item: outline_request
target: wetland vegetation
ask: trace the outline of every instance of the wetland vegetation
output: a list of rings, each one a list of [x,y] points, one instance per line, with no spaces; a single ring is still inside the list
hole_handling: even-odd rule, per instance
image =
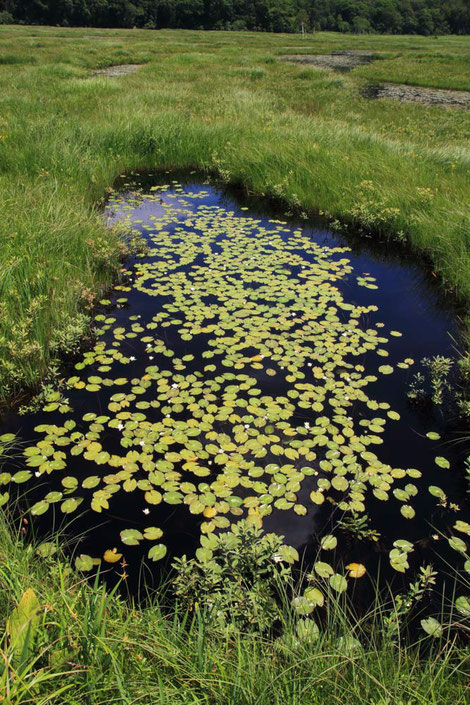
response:
[[[468,695],[470,593],[468,543],[468,395],[467,308],[469,296],[468,110],[364,98],[365,85],[383,80],[437,88],[466,89],[469,50],[466,38],[353,37],[319,34],[306,38],[305,53],[325,54],[343,50],[370,51],[375,60],[343,74],[282,61],[286,53],[299,54],[298,37],[193,32],[100,31],[95,43],[90,30],[2,27],[2,129],[0,147],[2,210],[0,366],[4,415],[0,435],[0,499],[11,526],[2,518],[2,611],[6,624],[2,677],[8,702],[337,703],[465,703]]]

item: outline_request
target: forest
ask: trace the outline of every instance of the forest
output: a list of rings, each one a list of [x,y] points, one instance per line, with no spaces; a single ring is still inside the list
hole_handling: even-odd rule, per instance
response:
[[[212,0],[0,0],[0,24],[39,24],[63,26],[82,26],[116,28],[144,28],[153,29],[170,28],[220,30],[240,30],[278,32],[299,32],[303,28],[307,31],[333,31],[358,33],[419,34],[425,35],[470,34],[470,4],[465,0]]]

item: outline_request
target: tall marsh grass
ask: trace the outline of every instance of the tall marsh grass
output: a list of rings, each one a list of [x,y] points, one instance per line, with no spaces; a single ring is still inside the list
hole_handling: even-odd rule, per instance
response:
[[[16,534],[1,515],[0,520],[0,616],[3,633],[1,644],[0,678],[2,697],[10,704],[96,705],[100,703],[179,705],[335,705],[346,702],[355,705],[466,705],[469,693],[469,649],[446,635],[439,639],[428,637],[405,647],[400,639],[388,640],[379,628],[391,606],[377,598],[366,617],[355,619],[350,604],[340,600],[332,601],[324,623],[318,629],[311,621],[295,621],[287,607],[275,633],[264,637],[254,632],[246,635],[232,628],[221,633],[211,622],[210,615],[199,610],[187,612],[168,600],[168,590],[149,595],[145,604],[137,605],[119,596],[117,589],[109,590],[98,580],[87,581],[69,567],[58,547],[53,556]]]

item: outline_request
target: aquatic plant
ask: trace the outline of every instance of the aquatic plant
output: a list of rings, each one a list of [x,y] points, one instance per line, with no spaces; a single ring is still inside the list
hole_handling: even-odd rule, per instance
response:
[[[338,528],[342,531],[356,539],[361,540],[378,541],[380,535],[378,531],[370,527],[370,519],[367,514],[358,514],[353,511],[350,515],[346,515],[344,519],[338,521]]]
[[[435,356],[432,358],[423,358],[422,363],[427,369],[429,374],[431,387],[431,399],[434,404],[439,405],[443,403],[444,395],[450,388],[448,378],[454,363],[452,359],[441,356]]]
[[[283,538],[271,533],[266,535],[261,529],[241,520],[230,529],[217,535],[213,534],[203,537],[195,558],[189,560],[184,556],[174,561],[175,576],[173,581],[174,593],[185,609],[205,611],[211,623],[226,632],[243,631],[270,632],[276,623],[282,619],[282,608],[286,591],[291,585],[291,573],[288,566],[300,558],[296,550],[283,544]]]

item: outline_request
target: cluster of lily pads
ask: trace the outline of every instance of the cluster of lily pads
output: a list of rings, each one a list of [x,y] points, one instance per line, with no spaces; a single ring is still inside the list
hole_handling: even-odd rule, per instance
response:
[[[1,485],[31,481],[55,473],[62,487],[49,490],[31,506],[31,515],[44,515],[54,505],[67,515],[84,508],[100,513],[110,510],[117,493],[140,493],[149,526],[125,529],[103,558],[110,563],[120,560],[125,547],[149,540],[148,558],[159,561],[167,553],[159,518],[159,504],[182,505],[200,521],[201,545],[196,554],[201,561],[210,560],[215,543],[212,536],[244,517],[258,527],[271,512],[293,512],[304,517],[326,502],[346,514],[365,515],[369,499],[397,501],[403,518],[412,519],[420,469],[392,467],[381,460],[380,449],[388,424],[398,423],[401,417],[386,401],[375,399],[370,389],[379,376],[395,373],[387,362],[389,338],[401,334],[374,320],[377,305],[361,305],[345,300],[340,283],[350,279],[371,290],[378,288],[374,278],[367,273],[355,274],[345,247],[324,247],[300,230],[273,219],[266,228],[260,220],[204,203],[205,192],[187,193],[179,186],[167,186],[112,199],[107,212],[119,211],[120,219],[147,234],[150,250],[130,265],[112,300],[103,300],[104,312],[96,316],[97,343],[83,355],[66,383],[68,390],[50,393],[43,410],[53,418],[35,427],[37,441],[24,448],[24,467],[15,473],[4,471],[0,476]],[[341,575],[324,557],[323,551],[335,550],[340,534],[321,539],[322,558],[313,570],[339,593],[347,588],[347,578],[359,578],[367,571],[362,564],[351,563]],[[390,563],[396,571],[405,572],[413,544],[397,537],[390,552]],[[74,390],[89,395],[88,410],[77,419]],[[87,571],[102,557],[79,556],[77,566]],[[467,551],[464,539],[451,535],[449,545],[461,555]],[[140,314],[129,300],[130,291],[148,300]],[[80,476],[68,473],[69,460],[76,455],[81,459]],[[298,553],[287,545],[278,559],[293,563]],[[470,524],[458,520],[455,531],[470,536]],[[443,489],[428,488],[440,503],[447,501]],[[414,362],[406,357],[397,366],[406,369]],[[448,460],[438,455],[436,464],[447,469]],[[135,218],[143,205],[147,220]],[[9,492],[4,487],[1,502],[8,502]],[[321,599],[312,591],[310,599]]]

